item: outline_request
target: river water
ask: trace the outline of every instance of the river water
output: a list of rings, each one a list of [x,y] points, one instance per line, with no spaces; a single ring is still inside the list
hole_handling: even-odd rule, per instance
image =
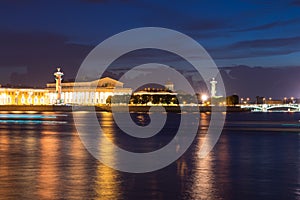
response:
[[[121,172],[108,167],[97,160],[85,149],[76,131],[71,113],[45,112],[41,113],[0,113],[0,199],[100,199],[123,200],[166,199],[170,200],[183,199],[300,199],[300,122],[300,113],[227,113],[224,130],[217,144],[207,157],[199,160],[198,154],[210,117],[210,113],[200,113],[200,120],[201,127],[192,145],[181,158],[164,168],[153,172],[137,174]],[[157,135],[155,139],[140,145],[134,143],[138,142],[124,137],[122,132],[115,124],[111,113],[101,112],[96,114],[103,129],[117,145],[132,151],[149,151],[149,143],[152,148],[156,148],[172,139],[173,135],[174,123],[167,124],[163,134]],[[142,125],[148,123],[149,119],[146,114],[133,112],[132,117],[136,123]],[[176,121],[181,115],[176,113],[170,113],[167,120]],[[108,148],[108,153],[112,160],[114,155]]]

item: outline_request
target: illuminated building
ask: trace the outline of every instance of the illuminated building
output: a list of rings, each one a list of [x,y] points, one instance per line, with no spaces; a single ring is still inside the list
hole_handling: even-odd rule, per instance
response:
[[[174,86],[173,82],[172,82],[168,80],[165,84],[165,87],[167,90],[174,91]]]
[[[174,92],[174,84],[170,81],[169,80],[165,83],[164,88],[165,89],[151,88],[144,88],[144,90],[137,91],[132,95],[152,95],[150,96],[157,95],[176,95],[178,94]]]
[[[64,75],[60,70],[60,68],[57,68],[57,72],[54,73],[55,78],[56,82],[56,95],[57,93],[56,103],[62,103],[61,92],[62,87],[61,84],[62,80],[62,76]]]
[[[211,82],[210,80],[211,88],[211,95],[212,99],[214,97],[216,97],[216,88],[217,80],[216,82],[215,78],[212,78]]]
[[[25,88],[10,88],[0,87],[0,105],[38,105],[61,104],[93,105],[106,104],[106,100],[109,96],[120,95],[130,95],[132,91],[131,88],[124,88],[123,83],[108,77],[102,78],[101,79],[88,82],[62,82],[61,77],[63,74],[58,67],[58,71],[54,74],[56,79],[56,83],[48,83],[45,89]]]
[[[106,99],[110,96],[131,94],[131,88],[123,88],[123,83],[108,77],[106,77],[101,79],[93,81],[87,82],[67,82],[61,83],[61,97],[62,101],[66,104],[94,105],[101,104],[106,104]],[[47,88],[49,97],[49,101],[52,105],[56,102],[57,98],[56,87],[56,83],[47,83]]]
[[[224,100],[223,96],[217,96],[217,80],[216,82],[215,78],[212,78],[211,82],[210,80],[211,88],[211,105],[225,105],[226,103],[225,98]]]
[[[44,105],[49,103],[48,98],[48,90],[42,89],[22,88],[0,88],[0,105]]]

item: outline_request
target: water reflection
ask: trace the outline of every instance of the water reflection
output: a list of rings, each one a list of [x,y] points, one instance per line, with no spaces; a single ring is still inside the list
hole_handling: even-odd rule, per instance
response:
[[[212,157],[213,156],[209,155],[207,157],[196,163],[199,165],[196,165],[197,173],[194,174],[193,179],[193,184],[191,189],[193,192],[191,193],[193,198],[191,199],[212,199],[212,197],[215,197],[214,184],[214,174],[212,170]]]
[[[58,161],[59,157],[58,144],[58,138],[49,136],[50,137],[41,137],[40,140],[40,161],[39,170],[38,174],[37,181],[38,194],[39,198],[44,199],[56,198],[58,194],[57,195],[58,189],[59,170]]]
[[[208,154],[205,158],[201,159],[192,159],[187,163],[193,163],[189,165],[189,169],[192,169],[192,174],[190,175],[191,181],[190,185],[187,188],[191,196],[187,199],[231,199],[231,195],[225,192],[229,191],[231,186],[230,184],[230,179],[228,175],[229,163],[230,159],[229,151],[230,145],[229,145],[227,137],[223,135],[220,139],[217,146],[216,144],[213,151]],[[200,113],[200,127],[198,132],[198,136],[195,141],[195,149],[191,152],[193,158],[198,157],[201,147],[203,144],[210,120],[210,113]]]
[[[120,184],[121,180],[117,171],[100,163],[98,164],[97,171],[97,176],[95,189],[99,200],[106,199],[120,199],[121,195]],[[104,136],[108,138],[110,142],[114,143],[116,135],[115,129],[112,129],[111,123],[113,122],[113,117],[111,113],[100,113],[101,123],[102,129]],[[113,163],[117,162],[117,156],[114,151],[112,145],[106,143],[107,139],[106,141],[104,138],[100,138],[99,146],[100,154],[105,156],[101,156],[107,161],[105,162]]]
[[[192,176],[191,175],[192,182],[190,190],[189,190],[193,199],[211,199],[213,198],[220,197],[216,195],[218,191],[216,190],[218,189],[215,184],[216,182],[215,178],[215,173],[213,163],[215,159],[213,153],[209,153],[208,156],[202,159],[198,159],[194,161],[194,168]],[[200,116],[200,128],[198,132],[199,137],[195,140],[197,149],[195,149],[194,156],[199,156],[200,154],[201,144],[202,146],[210,121],[210,115],[207,113],[201,113]]]
[[[6,130],[2,130],[0,136],[0,174],[1,178],[0,187],[0,194],[4,194],[8,193],[7,190],[9,190],[10,185],[7,185],[3,183],[5,182],[9,182],[9,178],[10,170],[8,164],[9,154],[5,153],[9,151],[9,142],[8,131]]]
[[[61,161],[60,162],[64,164],[64,167],[60,167],[60,176],[62,177],[59,182],[61,187],[64,192],[64,196],[68,199],[75,199],[84,196],[88,197],[88,191],[92,191],[92,187],[90,184],[91,180],[93,180],[94,172],[93,173],[95,166],[93,160],[89,156],[76,134],[74,134],[68,142],[60,143],[63,147],[63,152],[60,153],[64,154],[60,156]]]
[[[244,131],[244,125],[249,125],[253,128],[261,115],[243,114],[229,114],[228,128],[223,133],[218,143],[213,150],[204,160],[197,157],[205,135],[209,121],[210,115],[206,113],[201,113],[199,133],[192,146],[180,159],[163,169],[151,173],[137,174],[123,173],[105,166],[92,157],[83,146],[75,130],[71,116],[59,116],[56,120],[68,122],[64,124],[6,124],[0,123],[0,199],[126,199],[173,199],[271,199],[296,199],[300,197],[299,168],[299,144],[300,138],[299,131],[273,132],[268,129],[288,120],[295,121],[300,118],[300,114],[290,115],[270,115],[261,119],[268,127],[261,127],[264,131]],[[122,133],[114,124],[111,113],[99,113],[98,117],[106,136],[110,141],[134,148],[134,142],[121,137]],[[167,134],[162,134],[154,140],[138,147],[144,150],[162,141],[169,141],[175,128],[171,123],[165,130]],[[115,154],[110,145],[106,145],[100,137],[98,145],[101,152],[109,162],[117,162],[119,158]],[[231,130],[234,123],[234,131]],[[139,117],[137,120],[144,121]]]

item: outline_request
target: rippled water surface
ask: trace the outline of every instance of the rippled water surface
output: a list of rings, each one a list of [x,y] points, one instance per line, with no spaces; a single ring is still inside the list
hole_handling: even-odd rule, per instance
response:
[[[192,145],[184,155],[172,164],[158,171],[147,173],[135,174],[120,172],[105,166],[90,155],[81,142],[75,128],[71,113],[0,113],[0,199],[132,199],[136,200],[151,199],[270,199],[300,199],[300,163],[299,159],[300,149],[300,113],[228,113],[224,130],[217,144],[213,150],[205,159],[201,159],[197,156],[207,129],[210,117],[209,113],[200,113],[200,127],[197,135]],[[148,152],[166,145],[174,136],[181,114],[172,113],[167,116],[168,122],[162,131],[154,137],[142,141],[126,136],[114,123],[112,114],[103,112],[97,115],[105,133],[115,144],[130,151],[141,152]],[[143,126],[149,124],[149,117],[141,113],[131,115],[137,124]],[[107,155],[107,159],[117,162],[117,158],[109,146],[103,146]]]

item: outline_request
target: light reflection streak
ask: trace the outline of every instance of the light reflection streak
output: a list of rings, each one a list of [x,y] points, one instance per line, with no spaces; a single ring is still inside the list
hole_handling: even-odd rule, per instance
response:
[[[21,124],[65,124],[68,122],[64,121],[51,121],[35,120],[0,120],[0,123],[6,123]]]
[[[58,142],[59,142],[57,137],[42,137],[40,140],[40,167],[39,172],[37,180],[38,180],[38,196],[42,199],[55,199],[56,192],[58,191],[58,180],[59,176],[58,171],[59,173],[58,162],[59,155],[58,146]]]
[[[9,150],[9,142],[8,131],[2,131],[0,135],[0,153],[1,151],[0,158],[1,162],[0,163],[0,173],[1,177],[3,177],[6,182],[8,182],[10,171],[10,170],[7,163],[8,157],[9,157],[7,153]],[[7,191],[5,187],[0,187],[0,194],[4,194],[8,192]],[[1,180],[3,180],[2,178]]]
[[[0,114],[0,118],[4,118],[15,119],[15,118],[22,119],[51,119],[56,118],[56,115],[50,115],[34,114]]]
[[[59,117],[65,117],[68,115],[62,114],[53,114],[55,113],[49,114],[50,113],[46,114],[45,113],[39,114],[29,114],[19,113],[15,114],[7,113],[3,113],[1,114],[0,115],[0,123],[7,124],[54,124],[64,124],[68,122],[66,121],[61,121],[56,119]]]
[[[119,175],[117,171],[104,165],[100,163],[99,164],[97,170],[97,174],[96,187],[95,189],[98,195],[98,199],[120,199],[121,194],[120,187],[120,180]],[[114,142],[115,138],[114,128],[113,130],[111,126],[106,126],[109,124],[113,121],[113,118],[112,113],[101,113],[101,123],[105,124],[101,124],[102,130],[106,138],[107,136],[110,141],[110,142]],[[106,144],[105,140],[102,138],[98,138],[100,139],[99,144],[99,149],[100,153],[104,156],[104,159],[106,159],[111,163],[117,162],[117,156],[113,150],[113,149],[112,145]]]
[[[68,169],[64,172],[65,180],[63,180],[64,184],[71,188],[72,188],[72,190],[66,189],[66,193],[65,195],[66,199],[75,199],[81,196],[85,196],[87,191],[91,186],[87,183],[89,183],[89,178],[92,178],[87,171],[91,169],[83,164],[78,164],[81,163],[87,163],[88,155],[83,145],[78,137],[72,137],[71,141],[70,142],[70,146],[64,147],[66,148],[66,152],[65,153],[67,154],[69,163],[68,164]],[[86,187],[86,190],[82,189]]]
[[[223,196],[220,194],[216,172],[216,166],[214,166],[215,160],[216,160],[214,152],[212,151],[204,158],[195,160],[195,170],[192,176],[192,184],[190,189],[192,197],[192,199],[216,199],[217,195],[220,199]],[[200,123],[199,136],[197,141],[197,145],[196,154],[197,155],[201,148],[201,145],[203,145],[205,134],[207,134],[207,125],[210,123],[209,114],[205,113],[200,113]],[[226,158],[227,155],[222,152],[217,152],[222,154],[222,160]],[[226,152],[226,148],[221,150]],[[219,173],[221,174],[224,172],[220,171]]]
[[[192,182],[192,186],[191,191],[192,199],[213,199],[216,195],[214,179],[214,172],[212,168],[213,157],[211,153],[204,158],[196,162],[196,170],[194,175],[193,173]]]

